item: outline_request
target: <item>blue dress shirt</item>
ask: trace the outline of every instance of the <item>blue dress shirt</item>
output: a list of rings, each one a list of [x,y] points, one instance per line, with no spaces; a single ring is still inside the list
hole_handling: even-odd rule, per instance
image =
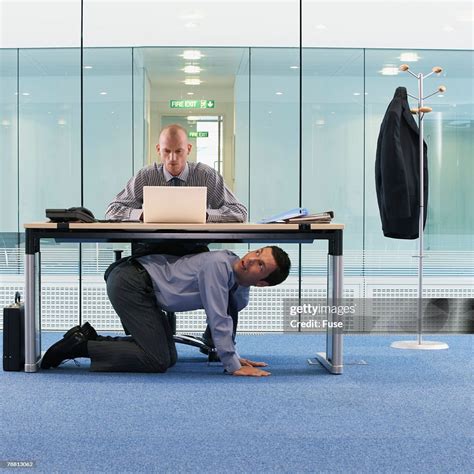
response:
[[[228,314],[229,290],[234,287],[236,280],[232,265],[239,258],[235,253],[226,250],[203,253],[181,257],[158,254],[145,256],[138,259],[149,274],[152,280],[157,301],[160,307],[167,311],[175,312],[205,309],[207,319],[218,354],[227,372],[233,372],[241,367],[239,360],[240,357],[236,350],[232,339],[233,327],[232,317]],[[238,312],[246,307],[249,301],[249,288],[238,285],[234,293],[234,299]]]

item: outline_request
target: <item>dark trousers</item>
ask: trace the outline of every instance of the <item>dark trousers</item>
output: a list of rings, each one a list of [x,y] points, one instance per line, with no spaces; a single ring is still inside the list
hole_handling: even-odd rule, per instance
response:
[[[177,362],[177,354],[172,332],[167,316],[157,303],[150,277],[144,268],[135,260],[128,260],[115,267],[107,276],[107,292],[112,305],[125,327],[129,330],[131,337],[99,337],[97,341],[88,341],[88,347],[92,371],[125,372],[164,372]]]

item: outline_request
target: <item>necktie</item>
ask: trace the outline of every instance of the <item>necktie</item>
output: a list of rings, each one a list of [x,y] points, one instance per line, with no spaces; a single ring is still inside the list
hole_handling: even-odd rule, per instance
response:
[[[173,177],[170,181],[172,186],[181,186],[181,180],[177,177]]]
[[[235,296],[236,290],[237,290],[239,286],[237,282],[236,282],[229,292],[228,311],[228,313],[231,317],[233,321],[233,340],[235,344],[235,338],[237,329],[238,321],[238,315],[237,302]]]

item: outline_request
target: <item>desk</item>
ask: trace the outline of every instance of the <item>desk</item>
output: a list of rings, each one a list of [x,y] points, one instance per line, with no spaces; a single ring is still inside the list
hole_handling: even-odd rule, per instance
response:
[[[224,243],[262,243],[266,244],[289,243],[311,243],[315,240],[328,240],[328,271],[327,275],[328,287],[328,304],[335,304],[343,295],[343,224],[250,224],[244,223],[208,224],[146,224],[121,222],[123,223],[72,223],[68,224],[42,223],[25,224],[26,233],[25,240],[25,372],[36,372],[38,367],[41,355],[40,298],[40,275],[38,263],[41,239],[51,238],[61,242],[90,243],[116,242],[127,243],[140,241],[159,242],[170,240],[181,240],[191,242]],[[342,331],[328,328],[326,336],[326,352],[316,353],[316,359],[332,374],[341,374],[343,369],[343,342]]]

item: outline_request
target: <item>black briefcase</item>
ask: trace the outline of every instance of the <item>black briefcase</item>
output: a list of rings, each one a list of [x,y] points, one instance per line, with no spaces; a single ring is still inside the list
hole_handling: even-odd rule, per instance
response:
[[[4,308],[3,317],[3,371],[23,371],[25,362],[24,345],[24,306],[20,301],[20,293],[16,291],[15,298],[16,303]]]

